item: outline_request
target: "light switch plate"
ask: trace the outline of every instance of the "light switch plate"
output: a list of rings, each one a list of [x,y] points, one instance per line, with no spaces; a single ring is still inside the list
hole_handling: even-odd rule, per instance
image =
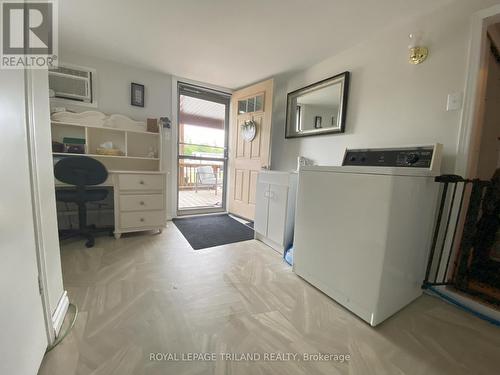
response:
[[[458,92],[456,93],[452,93],[448,94],[447,101],[446,110],[448,111],[452,111],[461,109],[463,97],[462,92]]]

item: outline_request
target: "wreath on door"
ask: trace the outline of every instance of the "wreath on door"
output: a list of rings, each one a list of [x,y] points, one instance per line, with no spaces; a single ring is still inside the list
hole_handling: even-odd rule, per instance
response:
[[[250,142],[255,138],[257,130],[257,125],[255,121],[251,120],[248,120],[244,121],[240,126],[241,131],[240,133],[243,140],[247,142]]]

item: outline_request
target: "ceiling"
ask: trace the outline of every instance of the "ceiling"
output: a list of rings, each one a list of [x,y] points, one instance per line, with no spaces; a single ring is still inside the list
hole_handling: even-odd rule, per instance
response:
[[[224,104],[183,95],[181,95],[179,105],[179,123],[197,126],[201,126],[219,129],[224,129],[225,123],[226,107]]]
[[[234,89],[283,72],[303,68],[335,54],[367,38],[392,23],[400,21],[403,17],[424,11],[448,0],[254,0],[250,1],[228,0],[59,0],[59,40],[61,49],[123,63],[150,70],[172,74],[182,77]]]

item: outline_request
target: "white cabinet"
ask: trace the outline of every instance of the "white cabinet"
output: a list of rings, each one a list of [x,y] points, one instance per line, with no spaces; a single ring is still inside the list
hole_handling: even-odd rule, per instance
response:
[[[114,177],[115,207],[115,238],[119,238],[122,233],[151,230],[157,230],[161,232],[166,225],[166,214],[165,210],[166,192],[166,180],[164,172],[156,171],[127,171],[125,172],[115,172]]]
[[[258,176],[256,195],[256,206],[254,226],[255,234],[255,238],[265,243],[282,254],[286,248],[291,245],[293,238],[294,217],[295,211],[297,183],[297,173],[273,171],[261,171]]]

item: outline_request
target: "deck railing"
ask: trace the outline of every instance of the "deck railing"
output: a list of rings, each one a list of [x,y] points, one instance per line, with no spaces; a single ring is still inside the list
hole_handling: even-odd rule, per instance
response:
[[[212,167],[214,174],[217,180],[218,181],[223,182],[223,167],[222,163],[210,162],[199,160],[201,161],[192,161],[186,162],[181,159],[179,162],[178,177],[178,182],[179,190],[192,190],[196,188],[197,168],[202,167],[208,166]]]

